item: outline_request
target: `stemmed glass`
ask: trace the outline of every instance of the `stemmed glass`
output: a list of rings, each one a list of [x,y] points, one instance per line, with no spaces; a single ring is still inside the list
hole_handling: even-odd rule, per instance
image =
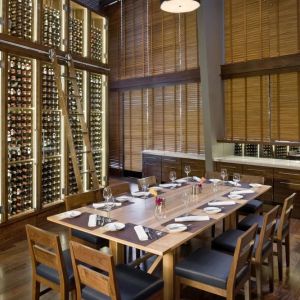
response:
[[[174,183],[176,179],[176,173],[173,169],[172,171],[170,171],[169,175],[169,179],[170,179],[172,183]]]
[[[141,188],[144,193],[143,197],[144,199],[145,201],[147,197],[147,193],[149,186],[149,184],[145,181],[143,181],[142,185],[141,183]],[[146,205],[146,202],[145,203]]]
[[[184,167],[184,171],[187,175],[187,179],[189,179],[189,173],[191,172],[191,168],[190,165],[185,165]]]
[[[103,189],[103,197],[105,200],[105,208],[108,213],[108,222],[111,222],[110,213],[110,212],[114,206],[114,200],[112,196],[112,192],[110,187],[108,186]]]
[[[220,175],[222,179],[224,185],[225,178],[226,180],[227,178],[227,169],[221,169]]]
[[[233,176],[233,180],[235,184],[235,186],[238,186],[238,184],[240,180],[240,174],[238,173],[234,173]]]

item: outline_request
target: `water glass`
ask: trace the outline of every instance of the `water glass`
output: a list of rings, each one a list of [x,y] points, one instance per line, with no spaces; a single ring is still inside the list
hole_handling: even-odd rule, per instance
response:
[[[233,176],[233,180],[235,184],[236,187],[240,181],[240,174],[238,173],[234,173]]]
[[[176,177],[176,171],[172,170],[172,172],[171,170],[169,174],[169,178],[173,184],[174,181],[175,183]]]
[[[183,196],[182,200],[185,208],[185,214],[183,215],[187,216],[188,214],[189,207],[191,200],[191,196],[190,192],[185,192],[184,191]]]
[[[228,169],[221,169],[220,175],[222,179],[223,182],[223,184],[226,179],[227,181],[227,175],[228,177],[227,170]]]
[[[191,172],[191,168],[190,165],[185,165],[184,167],[184,171],[187,175],[187,178],[189,178],[189,173]]]

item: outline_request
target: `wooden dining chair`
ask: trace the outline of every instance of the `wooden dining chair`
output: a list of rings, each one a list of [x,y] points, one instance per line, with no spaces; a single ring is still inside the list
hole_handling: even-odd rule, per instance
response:
[[[137,179],[138,189],[141,190],[142,190],[142,186],[145,184],[147,184],[150,188],[151,186],[155,186],[157,185],[157,181],[155,176],[148,176],[150,177],[146,177],[139,179]]]
[[[125,183],[121,183],[110,185],[110,186],[112,193],[113,196],[117,196],[123,194],[129,194],[131,193],[130,184],[127,182],[123,182]]]
[[[285,246],[286,267],[288,268],[290,264],[290,220],[292,213],[294,205],[294,200],[297,193],[294,193],[288,197],[284,201],[284,205],[280,217],[277,222],[276,232],[274,240],[277,249],[274,251],[274,255],[276,255],[278,259],[278,268],[279,280],[282,281],[283,277],[283,246]]]
[[[71,195],[65,197],[65,206],[67,211],[77,209],[84,206],[103,200],[102,194],[101,190],[93,190],[87,192]],[[105,246],[109,243],[107,241],[101,238],[76,229],[70,229],[70,239],[90,246],[98,249],[103,246]]]
[[[233,256],[220,251],[212,250],[214,249],[201,248],[197,250],[192,254],[178,263],[175,268],[176,280],[176,290],[175,294],[177,299],[180,299],[180,289],[181,285],[186,285],[217,295],[224,297],[229,300],[235,299],[235,295],[244,285],[245,297],[246,299],[250,299],[251,295],[250,290],[251,258],[257,229],[257,225],[253,225],[249,230],[245,232],[238,238],[235,250]]]
[[[263,202],[259,200],[255,199],[251,200],[246,204],[240,208],[237,212],[237,221],[238,223],[239,215],[243,215],[244,216],[253,213],[257,214],[261,214],[263,210]],[[264,177],[262,176],[258,176],[242,174],[240,177],[240,182],[243,183],[253,183],[264,184]]]
[[[74,291],[75,287],[74,277],[70,254],[69,250],[62,251],[60,240],[58,235],[46,231],[27,224],[26,229],[27,237],[32,264],[32,299],[35,300],[52,289],[60,293],[60,299],[64,300],[69,298],[69,292]],[[40,285],[49,287],[40,292]]]
[[[264,215],[263,220],[262,227],[259,234],[257,234],[255,241],[254,249],[252,259],[252,264],[255,270],[256,275],[257,295],[257,299],[262,299],[262,267],[264,262],[267,261],[268,266],[269,270],[269,286],[270,292],[273,292],[274,286],[274,278],[273,255],[273,241],[279,207],[280,206],[276,206],[270,211]],[[244,231],[237,229],[233,229],[225,232],[212,241],[212,248],[217,250],[227,252],[225,253],[233,254],[235,250],[237,243],[238,238],[244,234]]]
[[[162,299],[163,295],[162,290],[164,281],[140,270],[132,268],[127,265],[119,265],[115,266],[113,256],[96,250],[75,242],[70,241],[70,247],[76,286],[77,299],[94,300],[110,299],[115,300],[127,299],[133,300]]]

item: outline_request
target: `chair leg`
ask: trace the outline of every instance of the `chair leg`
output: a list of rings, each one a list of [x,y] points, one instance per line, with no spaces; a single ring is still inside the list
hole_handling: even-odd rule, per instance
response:
[[[214,238],[215,236],[215,226],[214,224],[211,228],[211,237]]]
[[[287,269],[290,265],[290,238],[289,233],[285,238],[285,247],[286,263],[286,264]]]
[[[244,288],[245,300],[251,300],[251,279],[250,279],[245,283]]]
[[[40,282],[39,282],[35,280],[33,280],[32,285],[32,300],[38,300],[40,296]]]
[[[179,278],[176,275],[175,280],[175,285],[174,290],[175,296],[175,300],[180,300],[180,299],[181,286]]]
[[[257,299],[262,299],[262,273],[261,266],[260,264],[256,264],[255,267],[256,277],[257,293]]]
[[[278,269],[279,281],[282,281],[283,277],[283,264],[282,259],[283,261],[282,252],[282,243],[281,241],[277,241],[277,249],[278,265]]]
[[[269,272],[269,289],[271,293],[274,291],[274,270],[273,257],[273,253],[271,253],[268,258]]]

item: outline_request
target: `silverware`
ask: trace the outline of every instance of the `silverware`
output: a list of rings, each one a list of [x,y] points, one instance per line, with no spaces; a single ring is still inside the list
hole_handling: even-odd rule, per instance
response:
[[[96,225],[99,226],[101,226],[101,216],[97,215],[96,221]]]
[[[150,228],[144,227],[144,230],[148,236],[152,241],[153,237],[149,229]]]

